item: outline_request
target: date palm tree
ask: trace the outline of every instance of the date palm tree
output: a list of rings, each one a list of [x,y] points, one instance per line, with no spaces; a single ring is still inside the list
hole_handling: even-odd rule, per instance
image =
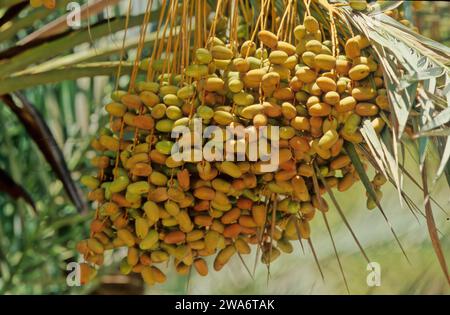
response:
[[[83,194],[77,182],[80,174],[89,168],[90,140],[108,121],[98,105],[106,94],[132,74],[135,59],[146,55],[154,46],[158,37],[156,27],[161,15],[166,18],[174,1],[182,4],[184,0],[154,1],[151,6],[145,1],[96,0],[87,2],[80,7],[81,28],[70,28],[66,18],[77,12],[67,12],[68,0],[44,1],[0,0],[0,116],[2,120],[0,158],[0,206],[4,211],[0,212],[0,290],[4,292],[25,293],[84,291],[94,288],[68,288],[65,283],[65,262],[76,259],[73,249],[75,242],[87,233],[86,226],[91,217]],[[358,265],[357,247],[348,249],[351,238],[343,235],[351,225],[356,225],[354,241],[369,244],[371,252],[380,253],[398,243],[403,252],[400,239],[410,235],[404,223],[415,217],[426,225],[430,239],[420,238],[421,257],[429,257],[432,250],[436,256],[444,276],[444,285],[419,291],[406,287],[393,292],[445,292],[449,277],[444,255],[448,228],[441,224],[449,204],[442,196],[450,183],[450,112],[449,108],[450,96],[449,48],[425,37],[385,13],[399,9],[402,1],[372,2],[365,11],[359,12],[351,9],[345,0],[334,3],[340,10],[342,24],[372,40],[372,50],[383,69],[389,98],[395,102],[393,123],[379,137],[363,124],[361,131],[370,149],[347,148],[364,186],[348,192],[355,194],[374,193],[356,150],[365,155],[375,169],[388,175],[391,183],[387,205],[378,204],[380,218],[394,234],[394,239],[379,238],[370,231],[370,227],[342,196],[329,196],[336,211],[321,228],[322,234],[315,242],[319,259],[300,260],[311,269],[311,261],[324,273],[332,273],[338,265],[340,273],[348,272],[347,283],[361,275],[350,272],[342,262]],[[211,287],[223,274],[214,275],[207,285],[193,286],[197,279],[176,280],[150,292],[184,292],[186,284],[189,292],[205,293],[236,292],[236,287],[244,292],[306,293],[319,285],[318,292],[330,292],[317,282],[321,274],[303,275],[306,280],[300,287],[288,277],[293,273],[303,274],[294,257],[285,258],[291,267],[288,272],[275,268],[271,273],[274,284],[263,291],[258,289],[265,280],[263,267],[258,269],[256,281],[236,283],[234,279],[246,277],[238,260],[227,271],[234,285]],[[287,6],[294,4],[299,16],[308,8],[328,33],[332,21],[327,12],[333,8],[326,0],[300,1],[274,1],[273,15],[282,18]],[[261,1],[249,0],[235,2],[230,0],[226,4],[238,3],[238,9],[249,13],[240,31],[248,36],[254,28],[261,9]],[[396,214],[391,210],[397,208],[399,202],[413,214],[405,221],[406,213]],[[143,27],[149,10],[148,34],[142,40],[137,29]],[[203,0],[213,16],[218,2]],[[55,281],[47,284],[40,281],[42,272],[52,276]],[[423,259],[423,263],[439,269],[435,261]],[[339,241],[345,244],[346,249],[338,250]],[[364,292],[364,286],[356,285],[358,292]],[[181,16],[174,27],[182,27]],[[395,265],[396,261],[387,259],[385,263]],[[341,281],[339,292],[346,290]],[[333,267],[328,261],[338,262]],[[426,275],[416,283],[422,283]],[[116,76],[120,64],[120,75]]]

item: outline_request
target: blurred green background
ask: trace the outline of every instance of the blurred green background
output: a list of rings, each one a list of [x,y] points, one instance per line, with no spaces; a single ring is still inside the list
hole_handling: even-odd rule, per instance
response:
[[[254,279],[250,278],[241,261],[236,257],[220,272],[211,272],[206,279],[194,274],[190,278],[177,276],[167,267],[168,283],[151,288],[144,287],[139,277],[125,277],[118,274],[117,263],[124,253],[117,252],[109,257],[93,283],[84,287],[68,287],[66,283],[66,264],[80,259],[73,249],[77,241],[87,236],[91,214],[78,214],[65,194],[62,183],[58,180],[34,143],[11,111],[0,102],[0,168],[7,170],[15,181],[25,187],[37,204],[37,214],[22,200],[15,201],[0,192],[0,293],[7,294],[131,293],[140,294],[346,294],[346,290],[326,227],[320,213],[312,223],[312,238],[324,276],[323,281],[310,251],[305,244],[305,253],[297,243],[294,253],[283,256],[271,265],[269,279],[267,268],[259,263]],[[369,287],[365,280],[369,274],[366,263],[338,214],[332,207],[327,214],[351,294],[450,294],[450,289],[442,273],[430,242],[425,220],[419,213],[417,220],[407,207],[400,207],[398,195],[394,188],[388,185],[384,187],[382,204],[407,253],[410,263],[405,258],[392,236],[388,226],[378,210],[367,211],[363,186],[359,185],[344,193],[336,195],[351,225],[371,260],[381,265],[381,287]],[[114,82],[110,77],[103,76],[34,87],[24,92],[43,116],[63,153],[73,178],[77,182],[81,175],[92,170],[88,160],[95,154],[89,148],[88,143],[107,119],[102,105],[106,103]],[[423,4],[418,10],[412,9],[411,19],[423,34],[445,44],[450,45],[449,3],[437,1]],[[450,227],[448,215],[433,205],[436,224],[441,233],[441,241],[444,252],[448,255],[450,242],[448,238]],[[432,194],[444,209],[450,209],[449,190],[444,178],[433,186]],[[421,191],[405,178],[404,188],[415,204],[423,211],[423,196]],[[411,145],[406,156],[408,169],[419,179],[415,150]],[[44,20],[35,22],[36,29],[62,12],[55,12]],[[28,34],[30,30],[22,30],[11,39],[16,42]],[[97,49],[111,42],[107,38],[95,40]],[[254,256],[250,255],[244,259],[249,268],[253,268]],[[86,44],[76,48],[81,51],[93,46]],[[431,155],[429,163],[431,173],[435,166]],[[126,1],[120,1],[121,11],[125,10]],[[124,75],[120,82],[125,84],[128,78]],[[134,51],[130,50],[128,58],[132,59]],[[94,23],[98,17],[92,17],[89,23]],[[107,14],[115,15],[111,8]],[[137,5],[133,10],[140,11]]]

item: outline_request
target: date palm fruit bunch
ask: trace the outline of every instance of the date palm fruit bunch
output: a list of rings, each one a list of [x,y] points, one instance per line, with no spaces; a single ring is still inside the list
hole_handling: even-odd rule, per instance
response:
[[[98,169],[97,176],[84,176],[80,181],[91,190],[88,197],[97,207],[89,238],[78,243],[77,248],[90,265],[102,265],[105,251],[126,246],[127,254],[120,266],[121,273],[139,272],[147,284],[161,283],[167,279],[160,266],[171,263],[179,274],[186,275],[193,268],[202,276],[209,274],[206,257],[213,256],[213,268],[218,271],[235,255],[248,255],[253,247],[258,249],[263,263],[269,264],[283,253],[292,253],[292,241],[308,240],[311,233],[309,223],[317,211],[328,212],[328,205],[322,196],[333,189],[344,192],[360,179],[347,149],[351,146],[366,146],[360,130],[363,121],[369,122],[374,132],[379,134],[390,119],[390,107],[383,78],[383,72],[370,48],[370,41],[361,34],[351,35],[338,33],[335,27],[325,33],[317,19],[308,13],[301,24],[290,26],[287,32],[286,19],[273,19],[272,32],[261,15],[250,39],[240,40],[232,29],[228,44],[214,35],[215,22],[206,41],[194,48],[184,47],[174,60],[157,56],[142,60],[139,67],[152,73],[146,80],[133,82],[133,76],[128,91],[115,90],[105,108],[110,116],[109,128],[102,129],[91,145],[99,153],[91,162]],[[279,126],[279,168],[272,172],[261,172],[262,157],[252,162],[245,151],[243,161],[176,161],[170,154],[176,141],[187,143],[200,153],[206,141],[196,145],[194,139],[203,139],[202,131],[212,125],[219,127],[225,136],[225,127],[248,127]],[[381,187],[388,179],[377,171],[371,182],[377,198],[367,197],[367,208],[374,209],[381,198]],[[178,126],[186,126],[194,132],[189,138],[171,139],[171,131]],[[224,137],[222,141],[236,145],[249,146],[249,138],[237,139]],[[195,118],[202,118],[202,130],[197,132],[192,124]],[[168,71],[168,65],[180,63],[183,67],[173,66],[178,71]],[[270,143],[271,133],[262,134]],[[95,271],[86,267],[87,276]],[[168,45],[163,39],[159,45]]]

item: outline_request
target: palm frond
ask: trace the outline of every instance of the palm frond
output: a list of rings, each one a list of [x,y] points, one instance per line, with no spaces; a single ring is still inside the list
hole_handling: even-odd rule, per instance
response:
[[[0,191],[6,193],[15,199],[21,198],[29,204],[33,209],[36,213],[36,207],[34,202],[30,195],[21,185],[17,183],[11,178],[9,174],[4,171],[5,170],[0,169]]]
[[[17,102],[12,96],[8,94],[1,97],[3,101],[16,115],[26,129],[30,136],[39,148],[48,162],[63,184],[69,197],[75,205],[79,211],[85,210],[87,207],[81,193],[72,179],[60,148],[58,146],[54,137],[40,114],[28,100],[21,93],[16,93]],[[20,106],[16,103],[20,101]]]

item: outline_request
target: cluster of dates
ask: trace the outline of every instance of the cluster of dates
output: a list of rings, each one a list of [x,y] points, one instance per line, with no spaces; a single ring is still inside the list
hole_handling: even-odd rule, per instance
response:
[[[310,238],[310,222],[317,211],[328,211],[328,205],[320,196],[330,189],[345,191],[360,178],[345,150],[345,142],[362,143],[364,139],[359,131],[362,120],[369,119],[375,131],[379,133],[385,126],[382,111],[389,115],[389,104],[384,87],[383,74],[375,59],[370,56],[369,41],[360,35],[347,39],[344,48],[325,39],[317,20],[310,15],[294,30],[295,44],[280,40],[276,34],[264,29],[257,34],[257,41],[243,41],[238,48],[212,36],[205,47],[194,50],[192,63],[179,75],[160,74],[154,82],[146,81],[136,82],[133,92],[115,91],[106,109],[110,116],[110,129],[102,131],[92,144],[98,155],[91,161],[98,170],[97,176],[83,176],[82,183],[91,189],[88,198],[98,206],[89,238],[78,243],[77,248],[86,260],[82,280],[86,283],[96,271],[91,265],[102,265],[105,250],[127,246],[128,251],[119,268],[125,274],[132,272],[140,273],[147,284],[163,283],[167,279],[160,266],[171,262],[178,273],[187,275],[192,267],[202,276],[208,275],[207,256],[214,256],[213,268],[218,271],[235,255],[246,255],[258,246],[262,262],[269,265],[283,252],[290,253],[294,250],[291,241]],[[271,162],[257,153],[257,160],[249,158],[250,137],[237,138],[227,129],[240,127],[252,128],[276,150],[278,165],[272,172],[263,171],[263,166]],[[227,148],[244,148],[239,160],[213,160],[205,157],[203,131],[210,125],[223,132],[215,148],[224,148],[222,158],[227,154]],[[200,159],[174,159],[173,148],[180,143],[203,155]],[[156,72],[163,67],[164,60],[143,60],[141,65],[145,70],[150,65]],[[381,198],[380,186],[387,181],[381,174],[376,174],[372,181],[377,196]],[[193,133],[173,138],[173,129],[185,126]],[[277,139],[268,131],[258,133],[260,128],[278,126]],[[375,208],[375,201],[368,197],[367,208]],[[200,132],[193,124],[201,119]]]

